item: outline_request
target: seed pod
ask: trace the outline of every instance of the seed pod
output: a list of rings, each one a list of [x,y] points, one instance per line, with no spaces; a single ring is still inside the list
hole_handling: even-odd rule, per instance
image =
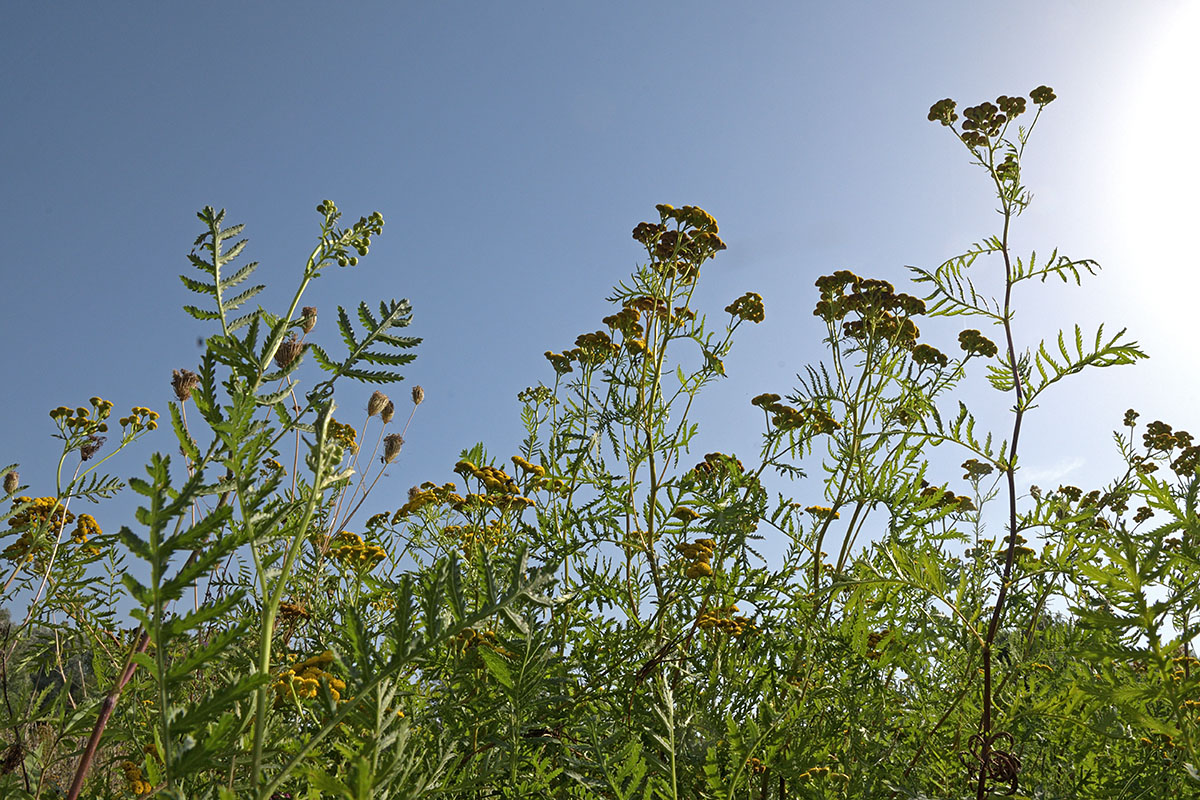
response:
[[[390,423],[394,415],[395,409],[394,403],[389,399],[386,404],[380,412],[381,420],[385,425]]]
[[[183,370],[173,370],[172,386],[177,398],[181,402],[186,402],[191,396],[192,391],[199,385],[199,378],[197,374],[189,370],[185,369]]]
[[[302,312],[302,323],[301,327],[305,334],[310,333],[315,326],[317,317],[317,307],[303,307]]]
[[[386,406],[390,402],[387,396],[383,392],[375,390],[368,401],[367,408],[368,417],[372,417],[380,413]]]
[[[10,495],[14,493],[19,486],[19,474],[16,470],[11,470],[4,476],[4,487],[5,493]]]
[[[384,452],[381,458],[381,462],[385,464],[391,463],[400,454],[404,441],[403,437],[399,434],[390,434],[384,437]]]
[[[414,405],[419,405],[423,402],[425,395],[423,388],[419,385],[413,387],[412,394]]]
[[[304,347],[298,340],[294,333],[281,343],[274,357],[277,364],[280,368],[286,368],[292,364],[301,353]]]

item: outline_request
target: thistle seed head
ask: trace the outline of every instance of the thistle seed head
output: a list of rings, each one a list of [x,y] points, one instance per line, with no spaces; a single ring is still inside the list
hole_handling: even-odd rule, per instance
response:
[[[185,402],[191,397],[192,391],[199,385],[199,378],[197,374],[189,370],[186,369],[182,370],[173,370],[172,386],[177,398],[181,402]]]
[[[390,434],[384,437],[384,452],[381,458],[381,463],[388,464],[394,461],[396,457],[400,454],[404,441],[403,437],[399,434]]]
[[[286,368],[292,364],[301,353],[304,347],[298,340],[294,333],[280,344],[274,358],[277,364],[281,368]]]
[[[374,391],[369,400],[367,406],[368,417],[372,417],[381,413],[386,406],[390,401],[382,391]]]

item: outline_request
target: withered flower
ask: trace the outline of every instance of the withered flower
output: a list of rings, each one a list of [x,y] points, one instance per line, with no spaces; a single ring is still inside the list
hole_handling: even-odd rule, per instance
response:
[[[391,463],[400,454],[404,441],[403,437],[399,434],[390,434],[384,437],[384,452],[381,458],[381,462],[385,464]]]
[[[14,470],[10,470],[5,474],[4,481],[4,489],[6,494],[13,494],[19,486],[19,473]]]
[[[317,316],[317,307],[302,307],[302,314],[301,327],[305,334],[310,333],[315,327]]]
[[[382,411],[390,401],[387,396],[382,391],[375,390],[368,401],[367,408],[368,417],[372,417],[382,412]]]
[[[281,368],[286,368],[292,364],[301,353],[303,351],[304,345],[299,342],[294,333],[280,344],[274,358],[277,364]]]
[[[199,385],[199,378],[197,374],[189,370],[186,369],[182,370],[173,370],[172,386],[177,398],[181,402],[185,402],[191,397],[192,391]]]
[[[415,385],[412,390],[412,398],[414,405],[419,405],[423,402],[425,395],[423,388],[419,385]]]
[[[380,412],[382,422],[386,425],[390,423],[395,413],[395,407],[393,402],[389,399],[383,408]]]

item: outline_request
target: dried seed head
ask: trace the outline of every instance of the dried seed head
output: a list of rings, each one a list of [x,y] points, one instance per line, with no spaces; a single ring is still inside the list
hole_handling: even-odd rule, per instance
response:
[[[368,401],[367,408],[368,417],[372,417],[381,413],[388,403],[390,402],[388,398],[382,391],[375,390]]]
[[[281,343],[275,355],[275,360],[278,366],[282,368],[286,368],[292,364],[301,353],[304,347],[298,340],[294,333]]]
[[[19,486],[19,473],[14,470],[9,470],[4,477],[4,489],[6,494],[13,494]]]
[[[310,333],[315,326],[317,317],[317,307],[302,307],[302,316],[301,327],[305,334]]]
[[[390,423],[395,413],[395,407],[393,402],[389,399],[383,408],[380,412],[381,420],[385,425]]]
[[[404,441],[403,437],[399,434],[390,434],[384,437],[384,452],[381,458],[381,462],[385,464],[391,463],[400,454]]]
[[[85,442],[80,448],[80,452],[81,460],[86,461],[95,455],[106,441],[106,437],[99,436],[95,434],[90,434]]]
[[[423,388],[419,385],[413,387],[412,394],[414,405],[419,405],[423,402],[425,395]]]
[[[199,378],[197,374],[189,370],[185,369],[183,370],[173,370],[172,386],[177,397],[180,402],[186,402],[191,396],[192,391],[199,385]]]

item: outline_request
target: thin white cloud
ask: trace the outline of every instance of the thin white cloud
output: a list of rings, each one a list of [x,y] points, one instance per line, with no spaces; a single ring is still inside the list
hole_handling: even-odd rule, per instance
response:
[[[1061,460],[1053,464],[1039,467],[1019,468],[1017,474],[1019,481],[1024,485],[1039,484],[1044,483],[1048,484],[1060,481],[1084,465],[1085,459],[1078,457],[1074,457]]]

